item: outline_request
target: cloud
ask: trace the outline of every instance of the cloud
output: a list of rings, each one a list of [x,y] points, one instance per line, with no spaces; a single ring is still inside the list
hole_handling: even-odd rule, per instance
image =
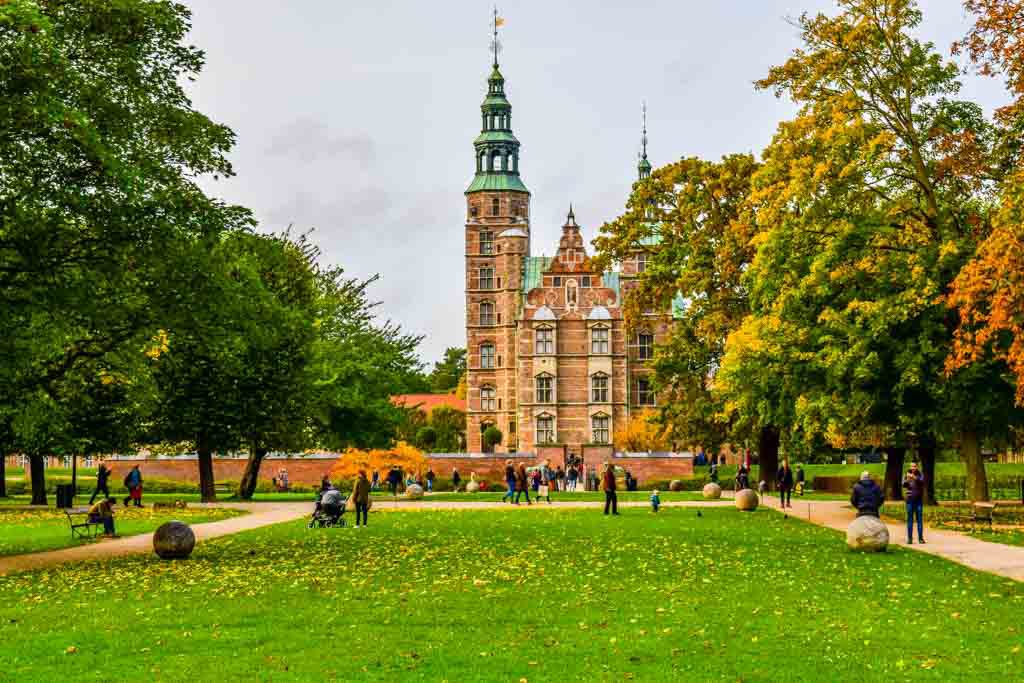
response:
[[[271,139],[265,153],[272,157],[279,157],[306,163],[326,161],[353,161],[364,167],[369,165],[376,159],[376,147],[372,138],[365,133],[334,136],[325,122],[305,118],[296,120],[278,129]]]

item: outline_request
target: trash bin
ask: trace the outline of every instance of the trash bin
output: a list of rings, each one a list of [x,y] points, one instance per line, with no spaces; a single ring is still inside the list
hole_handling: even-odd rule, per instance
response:
[[[74,491],[74,487],[70,484],[58,484],[56,488],[56,508],[69,508],[73,507]]]

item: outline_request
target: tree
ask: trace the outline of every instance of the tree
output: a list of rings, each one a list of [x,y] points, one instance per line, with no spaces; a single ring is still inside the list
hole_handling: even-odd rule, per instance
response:
[[[450,347],[445,350],[442,360],[436,362],[433,370],[430,375],[429,379],[431,390],[436,393],[450,393],[455,392],[466,372],[467,354],[465,348],[458,348]]]
[[[497,428],[492,425],[485,429],[482,435],[482,441],[484,452],[492,452],[495,446],[501,443],[503,436],[502,432]]]
[[[750,309],[743,275],[754,257],[755,208],[750,199],[752,179],[759,167],[751,155],[727,155],[717,163],[689,157],[659,169],[635,186],[624,215],[601,227],[597,260],[603,268],[640,250],[648,252],[647,268],[626,298],[627,323],[632,326],[646,310],[672,308],[675,318],[668,341],[660,348],[654,364],[656,386],[662,398],[659,420],[671,430],[673,440],[717,451],[728,438],[742,439],[748,432],[763,433],[761,459],[771,469],[778,459],[776,429],[766,416],[748,412],[749,421],[735,419],[718,378],[729,334],[739,327]]]
[[[429,461],[420,450],[403,442],[399,442],[395,447],[387,449],[373,449],[367,450],[349,449],[342,453],[331,471],[331,478],[337,482],[354,479],[360,470],[370,473],[378,470],[384,474],[394,466],[407,474],[420,474],[426,467]]]
[[[653,419],[654,415],[650,413],[637,413],[632,415],[627,423],[615,431],[613,438],[613,444],[617,450],[628,452],[666,451],[671,449],[671,439],[664,426],[659,424]]]
[[[138,352],[175,311],[168,304],[189,305],[188,293],[175,288],[186,270],[176,258],[181,241],[207,237],[248,224],[249,212],[209,199],[197,185],[198,177],[231,175],[227,159],[234,133],[196,111],[180,85],[197,77],[203,62],[202,53],[184,42],[190,28],[188,9],[166,0],[84,0],[75,3],[10,0],[0,5],[0,179],[0,327],[6,331],[0,340],[0,414],[7,414],[15,427],[10,440],[45,450],[44,434],[57,439],[63,427],[56,386],[71,372],[96,377],[126,350]],[[45,501],[44,480],[33,478],[33,499]]]
[[[945,438],[960,440],[973,498],[988,498],[983,464],[973,442],[1006,429],[1008,384],[992,363],[948,375],[942,371],[956,325],[942,301],[950,283],[989,226],[986,182],[1000,171],[990,163],[993,133],[977,105],[952,99],[959,90],[956,67],[913,36],[922,16],[912,0],[841,0],[838,16],[804,16],[798,21],[805,46],[757,84],[790,98],[801,108],[795,120],[781,124],[754,182],[759,224],[758,253],[748,274],[754,320],[735,341],[734,377],[745,377],[738,364],[744,357],[772,370],[763,380],[777,385],[793,408],[792,431],[810,437],[823,434],[832,442],[881,433],[892,450]],[[901,497],[890,485],[887,496]],[[765,349],[774,356],[765,364]]]

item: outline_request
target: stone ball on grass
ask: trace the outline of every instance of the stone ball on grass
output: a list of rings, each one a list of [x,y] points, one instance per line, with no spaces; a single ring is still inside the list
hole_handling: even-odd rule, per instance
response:
[[[470,481],[466,486],[466,491],[470,493],[476,493],[480,490],[480,486],[478,482],[474,481]]]
[[[155,553],[162,559],[184,559],[189,557],[194,548],[196,540],[194,533],[188,525],[180,521],[172,520],[161,525],[153,535],[153,544]]]
[[[670,482],[669,486],[669,490],[674,492],[678,492],[683,490],[683,481],[675,479]]]
[[[735,496],[735,504],[738,509],[742,511],[755,511],[759,504],[759,498],[757,494],[754,490],[748,488],[738,491]]]
[[[716,500],[720,499],[722,495],[722,489],[719,484],[712,482],[707,484],[703,487],[702,494],[705,499]]]
[[[881,552],[886,550],[889,543],[889,535],[887,526],[876,517],[867,515],[856,518],[849,526],[847,530],[847,544],[852,550],[862,552]]]
[[[405,493],[405,498],[412,500],[418,500],[424,498],[424,493],[423,488],[417,484],[411,484],[406,488]]]

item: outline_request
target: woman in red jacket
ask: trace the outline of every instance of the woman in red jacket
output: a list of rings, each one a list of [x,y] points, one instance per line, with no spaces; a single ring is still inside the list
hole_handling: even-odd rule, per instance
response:
[[[602,480],[602,485],[605,495],[605,501],[604,514],[608,516],[610,507],[613,515],[618,515],[617,506],[616,480],[615,477],[614,466],[610,463],[606,463],[604,469]]]

